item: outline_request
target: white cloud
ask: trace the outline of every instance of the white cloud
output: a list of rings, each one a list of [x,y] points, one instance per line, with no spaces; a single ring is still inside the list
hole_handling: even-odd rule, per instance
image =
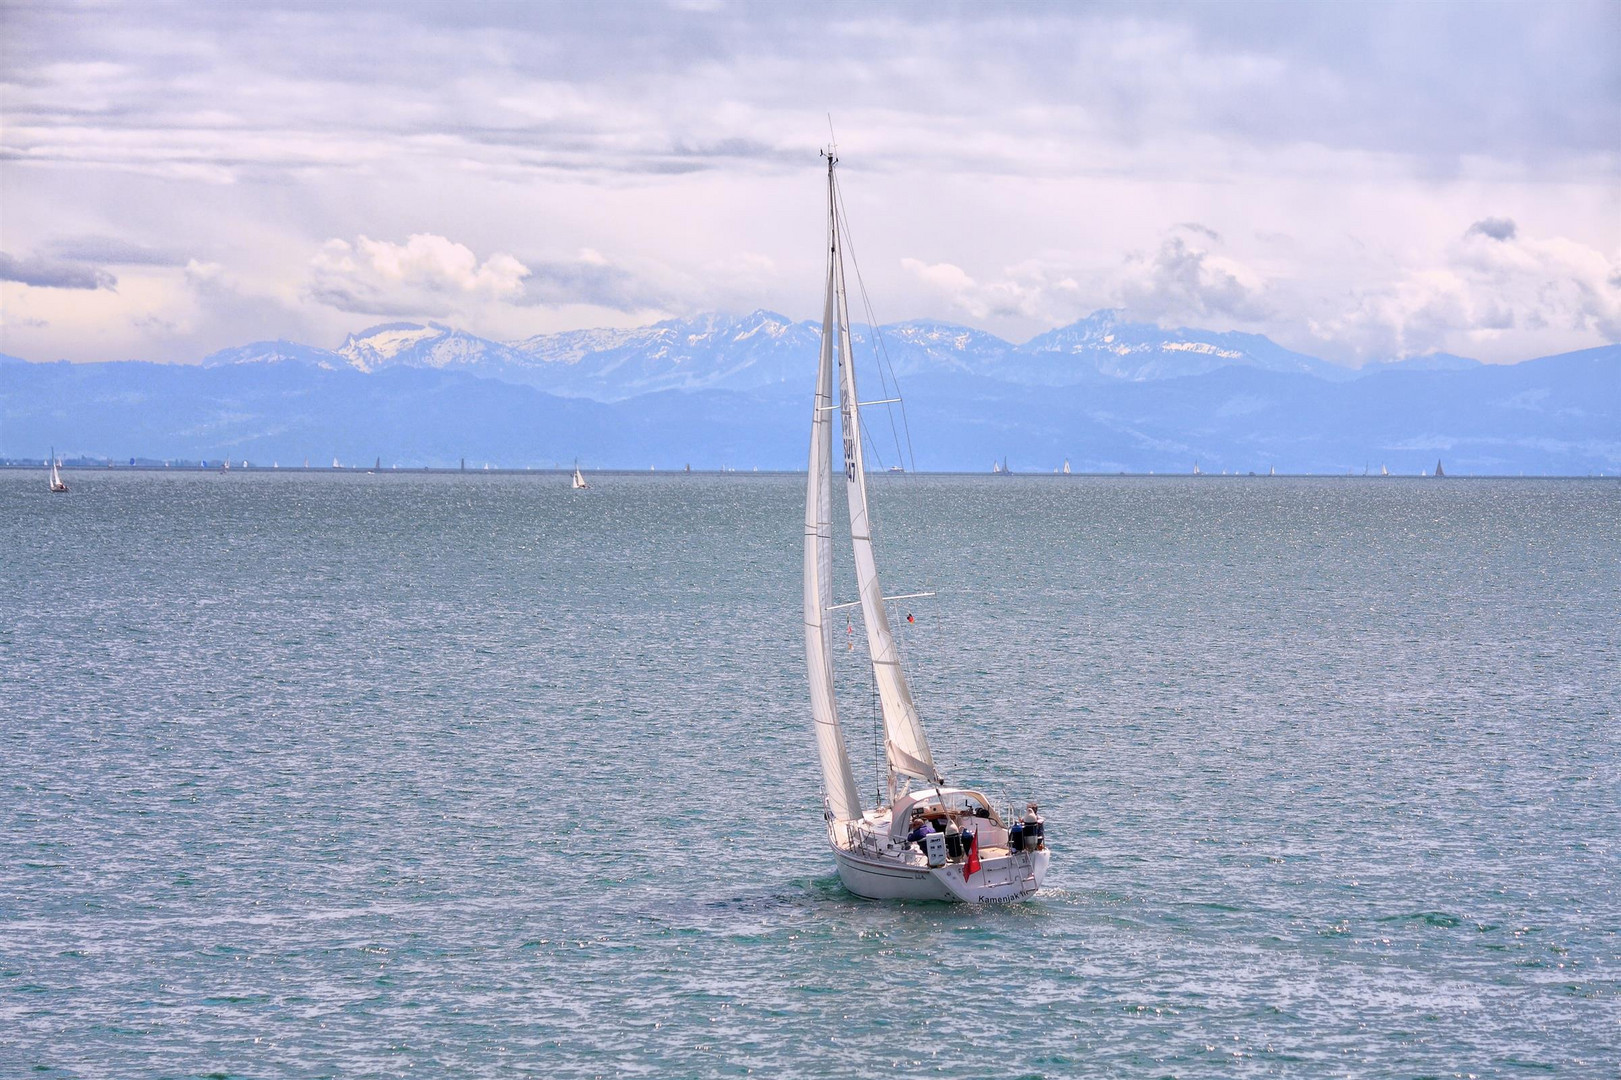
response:
[[[1510,334],[1536,334],[1555,348],[1575,348],[1594,340],[1621,341],[1621,266],[1597,250],[1562,237],[1530,237],[1510,219],[1487,219],[1470,227],[1435,263],[1402,272],[1392,281],[1368,285],[1354,292],[1351,306],[1312,321],[1312,331],[1322,340],[1344,343],[1363,359],[1420,354],[1438,350],[1471,354]]]
[[[431,317],[442,317],[465,312],[483,302],[521,300],[529,269],[510,254],[495,253],[481,261],[471,249],[437,234],[413,234],[402,244],[359,236],[354,243],[339,239],[329,240],[310,261],[309,295],[320,303],[356,314]]]
[[[1028,261],[1004,268],[996,280],[978,281],[957,265],[945,262],[930,264],[914,258],[902,258],[900,266],[933,295],[947,301],[954,311],[975,320],[1014,319],[1042,322],[1066,321],[1076,315],[1081,289],[1075,278],[1061,268],[1038,261]]]

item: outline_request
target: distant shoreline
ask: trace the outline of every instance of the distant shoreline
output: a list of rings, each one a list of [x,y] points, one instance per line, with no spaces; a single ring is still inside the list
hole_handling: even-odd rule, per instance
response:
[[[436,475],[569,477],[574,467],[486,467],[471,468],[428,466],[338,467],[322,466],[236,465],[227,470],[218,464],[108,463],[93,463],[63,459],[61,471],[82,474],[107,473],[267,474],[356,475]],[[868,479],[891,478],[907,475],[937,477],[982,477],[999,481],[1012,478],[1053,480],[1142,478],[1211,481],[1242,479],[1316,479],[1390,481],[1394,480],[1617,479],[1621,477],[1603,473],[1573,474],[1449,474],[1442,476],[1407,474],[1373,475],[1326,472],[1235,473],[1145,472],[1132,471],[1059,473],[1034,471],[999,474],[977,471],[919,470],[904,474],[874,473]],[[682,469],[582,468],[590,476],[804,476],[806,470],[705,468]],[[26,473],[45,469],[43,459],[30,461],[0,460],[0,472]]]

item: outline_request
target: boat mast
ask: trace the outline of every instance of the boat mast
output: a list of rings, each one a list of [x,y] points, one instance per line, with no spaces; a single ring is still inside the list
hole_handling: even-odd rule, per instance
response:
[[[831,265],[832,283],[837,305],[837,337],[840,377],[840,410],[848,510],[861,607],[871,662],[884,718],[888,793],[891,803],[898,796],[900,778],[907,777],[938,785],[944,782],[937,771],[901,666],[877,572],[871,537],[856,380],[849,331],[849,320],[840,235],[837,185],[833,169],[836,159],[829,153],[829,194],[832,238]]]
[[[816,389],[813,404],[806,503],[803,593],[807,666],[813,719],[828,815],[835,822],[861,818],[862,807],[838,716],[832,664],[832,623],[828,616],[832,603],[832,372],[839,328],[835,305],[836,224],[832,184],[833,155],[829,151],[829,257]]]

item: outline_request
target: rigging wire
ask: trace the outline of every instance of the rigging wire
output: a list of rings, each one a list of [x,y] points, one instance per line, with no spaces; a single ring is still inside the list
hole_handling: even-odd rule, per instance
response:
[[[862,275],[850,228],[842,189],[835,174],[834,178],[835,200],[835,212],[858,284],[858,291],[871,338],[870,345],[879,364],[875,365],[885,397],[894,396],[901,412],[900,430],[896,429],[894,405],[885,405],[894,440],[897,457],[904,461],[908,472],[916,472],[915,459],[904,398],[900,391],[899,382],[878,325]],[[904,457],[902,450],[902,432],[904,432]],[[875,456],[878,449],[874,443]]]
[[[882,740],[883,721],[878,689],[874,680],[871,690],[871,705],[873,724],[875,792],[877,806],[882,806],[884,802],[884,789],[888,776],[887,756]]]

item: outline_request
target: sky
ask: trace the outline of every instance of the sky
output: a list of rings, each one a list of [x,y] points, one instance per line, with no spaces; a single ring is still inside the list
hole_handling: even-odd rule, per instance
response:
[[[379,321],[432,320],[502,341],[580,327],[637,325],[714,310],[820,317],[825,185],[819,151],[836,137],[855,254],[878,320],[935,319],[977,327],[1018,342],[1104,307],[1167,326],[1258,332],[1299,351],[1350,364],[1443,350],[1498,363],[1621,341],[1621,3],[1513,4],[563,3],[0,3],[0,352],[32,359],[194,361],[223,347],[276,337],[329,347]]]

